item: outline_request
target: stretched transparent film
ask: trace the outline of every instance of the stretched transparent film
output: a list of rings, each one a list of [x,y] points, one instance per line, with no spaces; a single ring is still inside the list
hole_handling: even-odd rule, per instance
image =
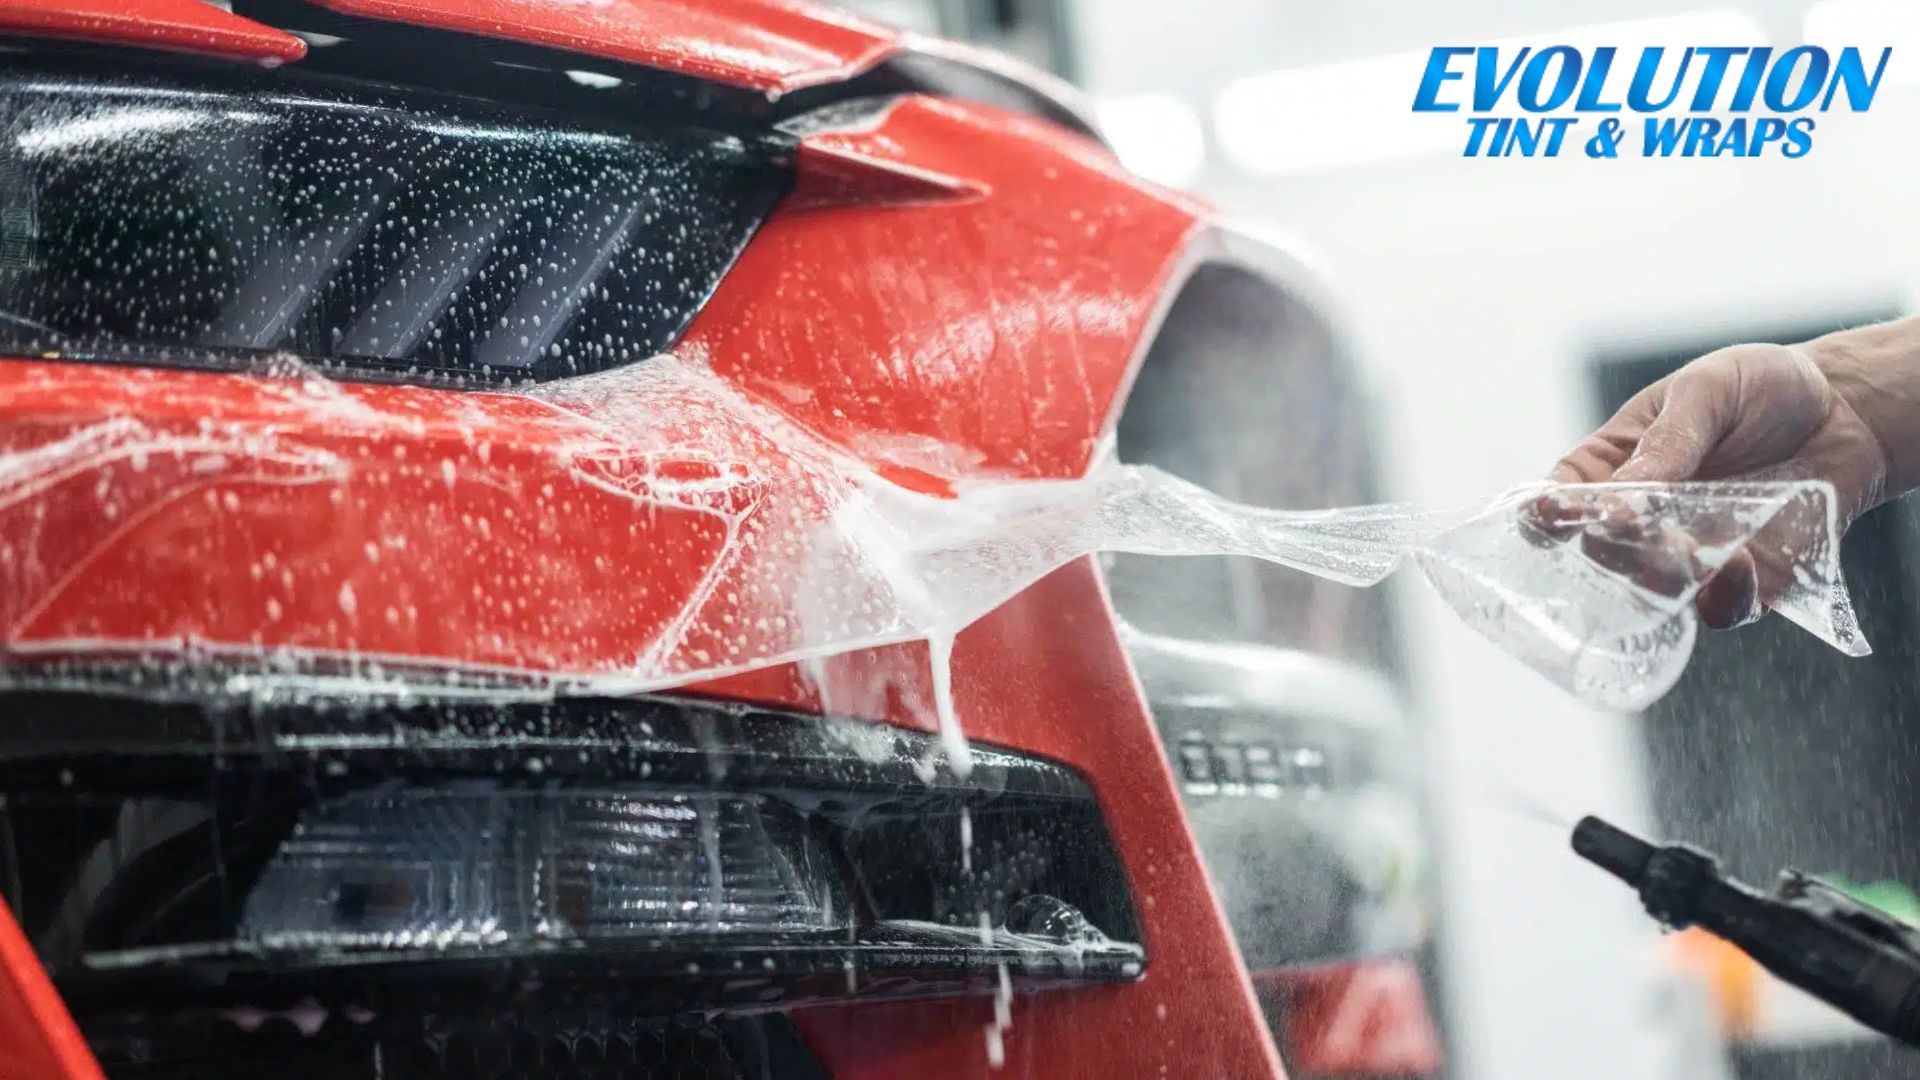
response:
[[[937,643],[1057,565],[1098,550],[1173,557],[1230,554],[1256,557],[1357,587],[1372,586],[1411,561],[1467,625],[1569,691],[1604,707],[1638,710],[1667,692],[1686,664],[1698,626],[1691,605],[1700,588],[1742,549],[1784,574],[1785,591],[1774,604],[1779,612],[1850,656],[1867,653],[1840,574],[1832,487],[1820,481],[1520,486],[1474,508],[1438,511],[1392,504],[1295,513],[1228,501],[1155,469],[1109,463],[1079,481],[976,488],[950,504],[871,487],[841,510],[840,533],[862,538],[875,558],[874,595],[857,606],[891,618],[858,628],[877,637],[925,636]],[[802,596],[803,632],[830,635],[843,626],[844,612],[811,609],[837,592],[821,583],[844,579],[841,562],[817,563]]]
[[[1833,491],[1816,481],[1518,487],[1476,507],[1435,511],[1397,504],[1304,512],[1239,505],[1154,469],[1105,462],[1077,481],[970,482],[951,494],[910,491],[691,362],[667,357],[518,394],[455,394],[333,383],[291,366],[276,376],[181,383],[134,370],[107,371],[88,406],[112,419],[15,426],[0,455],[0,651],[14,671],[117,657],[233,672],[225,686],[272,687],[346,676],[370,686],[406,685],[429,671],[444,685],[483,689],[513,675],[562,692],[636,692],[798,660],[812,663],[894,641],[929,642],[937,710],[961,758],[945,661],[954,635],[1053,569],[1093,552],[1252,556],[1361,588],[1411,564],[1469,626],[1550,680],[1605,708],[1639,709],[1666,692],[1685,665],[1697,630],[1691,604],[1702,584],[1744,549],[1779,583],[1774,608],[1840,650],[1866,653],[1840,574]],[[12,399],[16,412],[68,418],[86,411],[29,382]]]

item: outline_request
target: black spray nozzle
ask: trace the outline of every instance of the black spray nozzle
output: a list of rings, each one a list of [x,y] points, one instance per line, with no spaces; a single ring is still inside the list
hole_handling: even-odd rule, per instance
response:
[[[1716,860],[1708,854],[1686,845],[1655,846],[1597,817],[1587,816],[1576,825],[1571,842],[1576,853],[1622,880],[1638,892],[1648,912],[1670,927],[1681,928],[1695,923],[1702,891],[1721,880]]]
[[[1787,871],[1783,890],[1770,897],[1722,874],[1713,856],[1685,844],[1653,845],[1591,815],[1578,822],[1571,839],[1575,852],[1636,889],[1648,912],[1670,927],[1698,926],[1735,945],[1775,975],[1829,1002],[1872,1028],[1920,1046],[1920,933],[1796,872]]]
[[[1572,833],[1572,847],[1577,854],[1638,889],[1644,877],[1647,863],[1656,850],[1653,845],[1618,828],[1595,816],[1586,816],[1578,822]]]

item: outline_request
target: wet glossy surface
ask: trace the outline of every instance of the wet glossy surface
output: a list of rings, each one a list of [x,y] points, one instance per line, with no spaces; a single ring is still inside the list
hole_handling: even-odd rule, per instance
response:
[[[550,0],[319,0],[325,6],[339,12],[553,46],[612,59],[638,63],[775,94],[849,77],[880,61],[898,46],[899,33],[884,24],[822,6],[767,0],[704,0],[700,3],[664,3],[647,0],[604,0],[592,3],[555,3]]]
[[[822,168],[837,177],[867,161],[877,170],[906,165],[927,178],[911,203],[893,208],[790,209],[770,219],[689,330],[678,350],[876,465],[947,479],[1076,476],[1088,468],[1096,442],[1111,429],[1115,405],[1137,359],[1136,352],[1201,209],[1189,201],[1142,187],[1097,146],[1045,124],[992,110],[916,97],[902,100],[881,118],[852,130],[815,132],[803,141],[801,191]]]
[[[0,4],[0,31],[218,55],[273,64],[296,60],[305,55],[306,44],[293,35],[235,15],[200,0],[7,0]]]
[[[639,122],[556,126],[546,111],[488,106],[292,73],[211,72],[157,64],[135,77],[90,57],[18,62],[0,76],[0,140],[9,143],[0,215],[0,348],[17,354],[119,362],[239,367],[281,350],[350,375],[486,383],[568,376],[646,359],[669,345],[791,182],[792,141],[771,131],[706,127],[663,107]]]

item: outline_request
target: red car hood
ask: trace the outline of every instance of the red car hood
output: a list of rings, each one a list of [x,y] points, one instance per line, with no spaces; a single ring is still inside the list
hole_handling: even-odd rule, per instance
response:
[[[964,47],[910,35],[880,22],[803,0],[315,0],[321,6],[343,14],[512,40],[666,70],[776,96],[805,87],[848,79],[904,51],[935,52],[1017,81],[1044,95],[1056,96],[1061,88],[1050,77]],[[299,60],[307,49],[300,37],[223,10],[201,0],[0,0],[0,30],[187,51],[271,63]]]

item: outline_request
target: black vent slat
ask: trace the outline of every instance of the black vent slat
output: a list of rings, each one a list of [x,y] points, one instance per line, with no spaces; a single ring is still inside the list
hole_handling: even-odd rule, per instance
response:
[[[0,77],[0,353],[100,361],[245,368],[282,351],[345,374],[482,382],[559,378],[643,359],[669,348],[791,182],[792,138],[732,121],[712,126],[669,100],[624,122],[294,71],[240,71],[150,59],[131,69],[92,52],[16,58]]]

